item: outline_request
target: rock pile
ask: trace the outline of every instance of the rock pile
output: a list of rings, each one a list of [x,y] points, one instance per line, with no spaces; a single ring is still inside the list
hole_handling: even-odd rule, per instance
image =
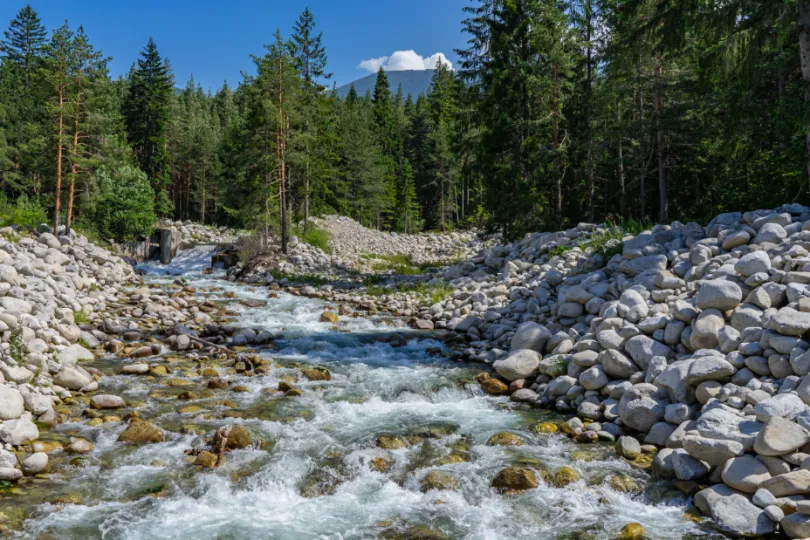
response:
[[[247,234],[246,232],[232,229],[225,227],[218,227],[211,225],[204,225],[190,221],[175,221],[170,226],[181,233],[181,244],[185,245],[196,244],[228,244],[235,243],[239,237]]]
[[[653,471],[682,481],[712,485],[695,494],[695,506],[728,532],[741,535],[766,535],[778,528],[791,538],[810,537],[810,268],[810,208],[790,203],[778,209],[719,215],[705,228],[695,223],[662,225],[607,247],[618,252],[609,258],[576,247],[567,251],[560,247],[584,243],[601,229],[584,223],[566,232],[530,235],[515,244],[487,249],[476,258],[447,270],[444,276],[456,290],[450,299],[432,306],[426,319],[465,335],[469,343],[464,356],[490,361],[504,384],[482,386],[509,392],[513,400],[575,412],[591,424],[569,424],[570,433],[583,443],[630,433],[661,448],[653,461]],[[632,459],[639,451],[633,447],[624,454]],[[636,446],[623,438],[619,449]]]
[[[19,239],[13,230],[7,228],[0,231],[0,480],[14,481],[26,474],[36,474],[47,469],[48,455],[41,452],[34,453],[19,463],[13,451],[14,447],[39,438],[37,423],[54,424],[58,418],[53,405],[79,391],[90,392],[99,388],[92,373],[76,364],[82,360],[92,360],[94,355],[89,349],[99,345],[99,338],[85,326],[76,321],[96,318],[116,301],[124,283],[133,276],[133,269],[122,260],[74,233],[58,238],[49,233]]]
[[[310,219],[316,226],[327,231],[330,236],[330,244],[334,252],[346,263],[355,267],[364,266],[367,255],[381,255],[385,256],[406,255],[416,264],[434,263],[465,258],[475,253],[482,246],[476,234],[466,232],[400,234],[369,229],[349,217],[332,215]]]

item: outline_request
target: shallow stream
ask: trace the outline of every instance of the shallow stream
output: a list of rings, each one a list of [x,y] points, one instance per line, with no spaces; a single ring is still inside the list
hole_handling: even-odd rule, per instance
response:
[[[180,366],[170,378],[115,375],[126,360],[110,356],[94,363],[105,374],[100,388],[140,405],[140,414],[167,431],[163,443],[129,447],[116,441],[126,423],[111,421],[92,428],[86,422],[63,424],[42,436],[45,440],[81,436],[94,442],[93,453],[52,459],[51,475],[28,484],[21,495],[0,499],[0,512],[25,514],[18,537],[73,539],[369,539],[373,538],[476,539],[610,539],[628,522],[640,522],[650,539],[723,538],[684,517],[687,501],[670,483],[660,482],[616,457],[610,445],[579,446],[560,434],[540,434],[531,429],[539,422],[556,419],[547,412],[517,407],[504,398],[485,396],[473,378],[483,367],[456,363],[442,356],[443,344],[428,334],[394,327],[386,319],[342,319],[338,330],[318,320],[327,303],[282,293],[268,300],[268,289],[230,283],[200,273],[208,255],[204,248],[181,255],[170,267],[147,266],[150,283],[169,284],[180,271],[203,296],[228,302],[239,315],[232,324],[266,330],[284,336],[260,353],[273,361],[269,375],[246,377],[230,375],[231,389],[208,390],[203,379]],[[251,432],[256,447],[230,452],[221,468],[204,470],[189,464],[185,449],[200,447],[217,427],[240,422]],[[489,485],[499,470],[516,465],[554,472],[563,466],[572,466],[583,478],[560,489],[541,480],[538,488],[514,494],[499,494]],[[435,470],[449,473],[453,489],[425,489],[423,479]],[[488,446],[489,437],[505,430],[517,435],[526,443],[520,446]],[[328,368],[332,380],[307,382],[299,369],[310,364]],[[281,380],[292,381],[305,392],[301,397],[284,397],[275,390]],[[405,442],[402,448],[382,449],[377,443],[380,436]],[[614,476],[640,488],[639,492],[616,490]],[[238,303],[239,297],[267,301],[264,307],[248,308]],[[193,399],[177,400],[179,392],[193,391]],[[225,299],[226,290],[238,297]]]

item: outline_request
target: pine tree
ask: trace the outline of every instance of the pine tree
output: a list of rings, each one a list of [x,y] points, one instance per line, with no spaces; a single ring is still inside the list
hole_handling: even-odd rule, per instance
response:
[[[401,202],[400,209],[401,230],[406,233],[414,233],[418,231],[420,227],[420,206],[416,194],[416,190],[411,166],[407,159],[403,163],[401,174],[402,179],[399,197]]]
[[[72,72],[76,62],[73,33],[66,22],[60,27],[54,31],[47,48],[46,63],[47,61],[46,78],[51,95],[49,110],[55,124],[54,141],[56,154],[55,159],[55,176],[53,234],[59,234],[62,191],[63,170],[66,144],[66,122],[70,116],[70,97]]]
[[[30,5],[25,5],[11,22],[8,30],[4,32],[5,39],[0,42],[0,52],[10,61],[19,66],[23,74],[23,82],[26,88],[30,85],[36,71],[40,67],[41,61],[45,53],[47,44],[47,33],[37,14]]]
[[[156,212],[165,216],[170,210],[170,203],[166,191],[169,181],[169,170],[166,146],[168,126],[171,118],[174,83],[169,65],[161,57],[154,41],[151,37],[137,62],[137,67],[131,74],[128,90],[123,106],[123,111],[126,123],[128,138],[139,166],[148,176],[156,195]]]

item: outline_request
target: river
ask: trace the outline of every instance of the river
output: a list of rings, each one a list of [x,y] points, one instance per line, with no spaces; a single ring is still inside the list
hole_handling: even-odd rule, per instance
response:
[[[135,447],[116,442],[126,423],[111,421],[94,427],[78,422],[58,425],[54,434],[84,436],[96,445],[91,453],[54,462],[51,475],[13,500],[17,510],[24,505],[26,518],[18,537],[73,539],[363,539],[367,538],[564,539],[612,539],[627,522],[640,522],[650,539],[721,538],[684,517],[687,501],[670,483],[658,481],[617,457],[609,445],[579,446],[562,435],[535,433],[531,428],[539,422],[558,419],[546,412],[509,404],[508,399],[485,396],[473,378],[483,368],[451,361],[442,356],[443,344],[428,334],[395,327],[383,318],[342,319],[339,332],[318,320],[327,303],[281,293],[269,300],[267,288],[235,284],[201,273],[208,253],[200,248],[181,254],[171,266],[146,265],[149,282],[167,286],[179,272],[206,298],[223,302],[239,313],[232,324],[269,330],[283,337],[260,353],[274,364],[268,375],[248,377],[229,375],[232,389],[212,390],[181,360],[170,379],[117,375],[122,364],[131,360],[108,356],[93,363],[104,373],[100,388],[139,405],[140,414],[167,431],[163,442]],[[240,422],[251,432],[255,447],[230,452],[220,468],[204,470],[189,464],[185,450],[201,446],[217,427]],[[498,494],[489,484],[503,467],[518,465],[552,472],[569,465],[583,478],[560,489],[541,481],[538,488],[514,494]],[[299,369],[309,364],[329,368],[332,380],[307,382]],[[520,446],[487,446],[492,434],[509,430],[525,442]],[[422,489],[426,475],[441,470],[453,489]],[[301,397],[284,397],[275,391],[280,381],[291,381],[305,392]],[[642,488],[637,493],[613,490],[612,475]],[[376,446],[379,436],[407,442],[403,447],[389,450]],[[239,298],[268,300],[265,306],[251,309],[238,303]],[[73,497],[74,504],[50,504],[59,497]],[[178,393],[192,389],[192,399],[177,400]],[[237,298],[224,298],[227,290]]]

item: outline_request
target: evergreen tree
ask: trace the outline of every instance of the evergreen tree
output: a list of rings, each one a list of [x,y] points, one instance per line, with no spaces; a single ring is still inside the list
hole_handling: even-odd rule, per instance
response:
[[[4,40],[0,41],[0,53],[10,61],[17,65],[22,70],[22,78],[25,88],[29,87],[36,72],[39,68],[48,42],[46,29],[42,24],[37,14],[29,4],[21,9],[10,23],[9,29],[4,32]]]
[[[166,215],[171,209],[166,189],[169,183],[169,167],[166,147],[167,139],[167,132],[171,118],[174,89],[174,80],[168,63],[163,61],[153,39],[151,37],[137,62],[137,68],[132,71],[125,100],[123,104],[123,113],[125,118],[128,138],[133,150],[138,165],[148,176],[156,195],[156,211],[161,215]]]

